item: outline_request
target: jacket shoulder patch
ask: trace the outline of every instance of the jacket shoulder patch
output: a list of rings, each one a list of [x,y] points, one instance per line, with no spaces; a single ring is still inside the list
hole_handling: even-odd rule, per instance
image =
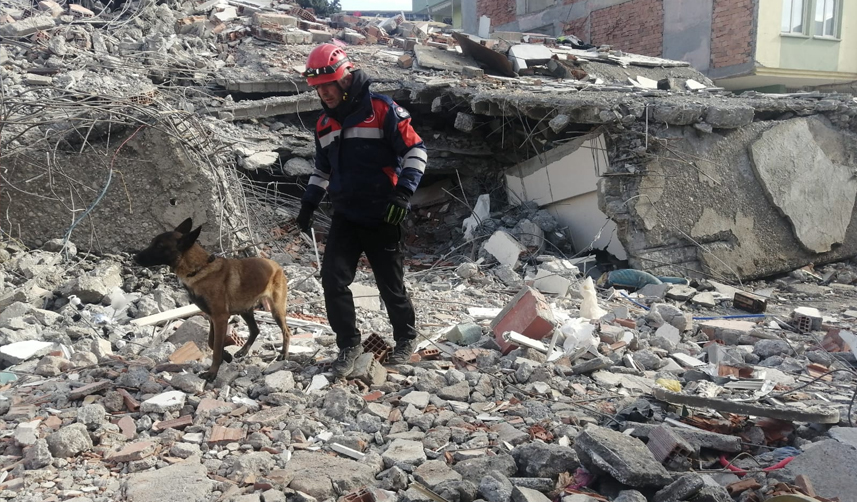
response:
[[[397,116],[401,119],[406,119],[410,117],[410,115],[408,111],[402,107],[397,104],[394,105],[394,110]]]

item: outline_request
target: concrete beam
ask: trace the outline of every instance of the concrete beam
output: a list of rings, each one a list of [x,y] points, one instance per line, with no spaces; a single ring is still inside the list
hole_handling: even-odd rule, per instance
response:
[[[827,424],[838,424],[840,415],[838,409],[824,408],[797,408],[777,407],[752,403],[736,402],[728,400],[676,393],[660,387],[654,387],[652,393],[656,399],[672,404],[692,406],[704,408],[709,408],[719,411],[739,414],[760,416],[794,422],[801,422]]]

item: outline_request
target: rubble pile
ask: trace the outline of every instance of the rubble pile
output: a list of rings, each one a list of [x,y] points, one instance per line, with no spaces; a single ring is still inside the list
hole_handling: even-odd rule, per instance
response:
[[[857,460],[857,443],[852,432],[856,337],[853,333],[856,264],[842,263],[736,288],[712,281],[659,278],[634,270],[613,270],[592,282],[594,261],[521,253],[516,263],[501,264],[485,249],[478,261],[427,256],[409,261],[408,285],[416,304],[423,341],[407,366],[384,366],[392,342],[382,305],[368,269],[361,269],[353,288],[366,351],[348,379],[335,382],[327,368],[337,349],[325,319],[321,290],[306,248],[292,250],[285,267],[291,283],[289,320],[294,332],[288,361],[275,361],[279,332],[266,312],[257,312],[263,332],[250,357],[224,365],[212,385],[195,375],[209,365],[208,327],[167,269],[135,268],[127,255],[73,256],[65,263],[58,242],[32,252],[8,243],[1,252],[3,292],[0,302],[0,459],[0,499],[19,502],[34,500],[174,500],[178,489],[183,499],[202,501],[351,500],[453,501],[716,500],[762,501],[780,494],[804,494],[819,500],[855,501],[849,478],[830,474]],[[248,334],[240,322],[231,335],[236,350]]]

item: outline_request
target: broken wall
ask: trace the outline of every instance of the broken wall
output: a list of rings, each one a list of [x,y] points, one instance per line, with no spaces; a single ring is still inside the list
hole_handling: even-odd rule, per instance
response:
[[[125,252],[145,246],[155,234],[174,228],[187,217],[192,217],[195,225],[204,224],[199,241],[211,251],[227,249],[243,239],[246,225],[239,184],[233,169],[215,155],[223,146],[215,144],[206,130],[194,120],[165,121],[152,126],[129,127],[97,140],[93,140],[85,148],[70,146],[54,150],[49,143],[2,158],[6,181],[0,201],[0,211],[4,215],[3,230],[29,247],[39,247],[49,240],[64,237],[75,220],[92,204],[94,208],[75,228],[70,238],[80,249],[101,252]],[[109,182],[108,188],[99,201],[100,194]]]
[[[650,145],[652,154],[642,165],[641,173],[602,179],[602,209],[617,221],[620,235],[632,266],[656,273],[687,275],[695,271],[726,279],[753,278],[785,272],[812,263],[826,263],[857,255],[857,214],[854,209],[857,180],[852,176],[857,166],[857,133],[839,128],[822,115],[775,121],[757,121],[735,129],[722,129],[707,133],[691,125],[660,130]]]

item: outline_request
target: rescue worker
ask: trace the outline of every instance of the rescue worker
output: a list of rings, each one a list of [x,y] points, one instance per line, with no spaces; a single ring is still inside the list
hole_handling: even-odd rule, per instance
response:
[[[356,359],[363,352],[350,285],[354,279],[359,258],[363,252],[369,261],[393,328],[395,347],[387,362],[391,364],[407,363],[418,342],[415,327],[415,310],[405,288],[400,226],[410,209],[409,200],[417,188],[426,166],[427,156],[424,144],[412,127],[409,113],[389,97],[371,92],[369,78],[351,62],[343,49],[333,44],[321,44],[309,54],[304,75],[321,100],[324,110],[317,122],[315,135],[316,151],[315,167],[303,196],[297,224],[305,234],[311,226],[314,213],[326,192],[334,208],[322,264],[321,273],[328,319],[336,337],[339,353],[331,368],[337,377],[346,377],[353,371]]]

